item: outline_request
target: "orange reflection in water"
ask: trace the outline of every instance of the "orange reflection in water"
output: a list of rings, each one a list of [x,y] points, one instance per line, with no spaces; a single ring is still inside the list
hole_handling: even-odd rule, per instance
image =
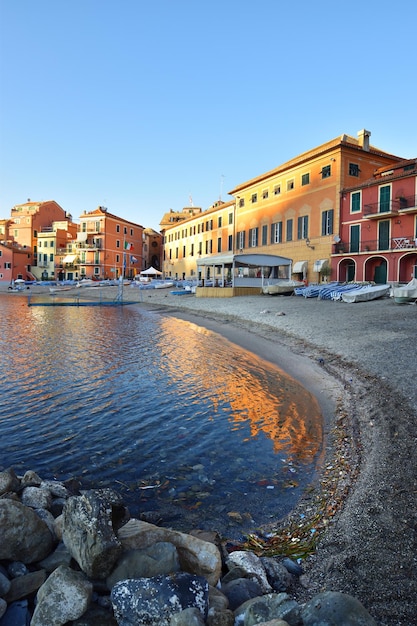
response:
[[[320,448],[322,439],[322,416],[317,400],[305,388],[279,368],[205,329],[188,322],[165,318],[161,320],[162,332],[160,343],[154,348],[165,353],[160,366],[171,379],[185,381],[188,377],[192,381],[198,379],[198,384],[205,393],[210,392],[213,406],[212,421],[226,404],[231,408],[230,427],[234,431],[249,429],[249,437],[254,438],[264,435],[272,441],[274,453],[282,452],[294,455],[299,461],[310,462]],[[230,358],[224,359],[225,351]]]

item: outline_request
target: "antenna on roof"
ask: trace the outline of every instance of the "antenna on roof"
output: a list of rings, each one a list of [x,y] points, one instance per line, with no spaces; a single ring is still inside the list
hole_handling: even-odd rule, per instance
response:
[[[223,184],[224,180],[224,175],[221,175],[220,180],[220,191],[219,200],[222,201]]]

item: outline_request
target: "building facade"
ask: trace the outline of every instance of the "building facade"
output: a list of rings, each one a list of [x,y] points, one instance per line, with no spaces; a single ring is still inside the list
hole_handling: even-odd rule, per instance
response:
[[[363,130],[358,133],[358,138],[343,135],[302,154],[278,167],[237,186],[229,192],[234,198],[231,202],[218,202],[206,211],[183,220],[165,225],[163,270],[165,275],[181,279],[198,279],[196,272],[196,258],[228,251],[235,253],[270,254],[292,259],[292,278],[314,282],[331,279],[332,266],[330,262],[335,237],[339,234],[340,223],[339,218],[341,191],[345,188],[369,179],[378,168],[401,161],[400,157],[386,153],[370,144],[370,131]]]
[[[373,281],[377,283],[408,283],[417,273],[417,159],[402,161],[377,169],[372,177],[358,185],[342,190],[340,218],[340,230],[333,247],[332,267],[335,278],[341,281]]]
[[[134,223],[112,214],[104,207],[99,206],[95,211],[87,212],[80,216],[80,222],[76,242],[68,248],[62,258],[62,263],[66,271],[71,264],[79,268],[79,277],[101,280],[116,279],[122,276],[126,278],[132,278],[141,271],[143,263],[143,226]]]

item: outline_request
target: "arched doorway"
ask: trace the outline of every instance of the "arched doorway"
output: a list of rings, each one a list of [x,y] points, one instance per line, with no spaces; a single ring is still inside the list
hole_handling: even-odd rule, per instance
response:
[[[365,281],[372,281],[378,284],[386,284],[387,280],[388,273],[387,260],[383,257],[376,256],[370,258],[366,261],[364,277]]]
[[[399,261],[398,274],[398,278],[399,282],[407,283],[413,278],[417,278],[417,254],[413,252],[403,255]]]
[[[340,262],[338,272],[338,280],[341,282],[350,282],[355,280],[356,274],[356,264],[354,260],[350,258],[345,258]]]

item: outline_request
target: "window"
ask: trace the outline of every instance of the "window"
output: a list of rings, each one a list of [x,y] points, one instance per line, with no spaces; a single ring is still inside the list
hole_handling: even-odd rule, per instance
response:
[[[232,251],[233,249],[233,237],[234,236],[230,235],[228,237],[228,251]]]
[[[245,203],[245,202],[244,198],[240,198],[239,201],[239,207],[244,207]]]
[[[120,226],[118,223],[116,226],[116,232],[119,233],[120,233]]]
[[[222,216],[219,216],[218,219],[218,228],[221,228],[222,226]]]
[[[219,254],[222,250],[222,240],[220,236],[217,240],[217,251]]]
[[[332,208],[331,210],[323,211],[322,216],[322,230],[321,234],[324,236],[333,234],[333,220],[334,212]]]
[[[303,216],[298,218],[297,231],[297,236],[298,240],[305,239],[307,239],[308,235],[308,216]]]
[[[252,247],[256,247],[258,244],[258,228],[253,228],[251,229],[250,230],[250,246]]]
[[[282,222],[276,222],[278,223],[273,223],[271,227],[271,242],[272,244],[281,243],[282,241]]]
[[[239,231],[241,232],[237,233],[237,246],[240,250],[245,248],[245,231]]]
[[[127,236],[127,227],[124,227],[123,231],[125,236],[126,234]]]
[[[303,174],[301,178],[301,185],[304,186],[309,184],[310,182],[310,174],[308,173],[304,174]]]
[[[350,227],[350,242],[349,251],[350,253],[359,252],[360,234],[360,226],[358,225],[353,225],[351,226]]]
[[[350,163],[349,164],[349,175],[352,176],[359,177],[360,170],[358,164]]]
[[[191,243],[190,256],[194,256],[194,243]]]
[[[183,249],[183,258],[187,257],[186,256],[186,247],[184,244]]]
[[[54,255],[52,252],[49,257],[49,261],[52,262],[54,261]]]
[[[321,171],[322,179],[323,179],[327,178],[331,176],[331,167],[329,164],[328,166],[324,166]]]
[[[119,248],[120,248],[120,240],[116,240],[116,247]]]
[[[274,186],[274,195],[280,195],[281,191],[281,185],[279,184]]]
[[[54,242],[52,241],[50,241],[50,245],[49,243],[50,247],[52,247],[54,246]]]
[[[262,197],[263,199],[267,199],[269,197],[269,193],[268,190],[264,190],[262,193]]]
[[[268,225],[263,225],[262,228],[262,246],[267,245],[268,239],[267,240],[268,234]]]
[[[389,212],[391,204],[391,189],[390,185],[386,185],[379,188],[379,213]]]
[[[256,203],[258,200],[258,198],[257,193],[253,193],[251,197],[251,201],[252,203]]]
[[[233,213],[229,213],[228,220],[229,225],[233,224]]]
[[[353,192],[351,195],[351,212],[353,213],[362,211],[361,210],[361,193],[359,192]]]
[[[294,179],[291,179],[287,181],[287,191],[293,190],[295,186]]]
[[[202,242],[199,242],[198,247],[198,253],[201,257],[202,251]]]
[[[4,265],[4,269],[11,269],[11,262],[5,262]]]
[[[286,223],[286,241],[289,242],[293,240],[293,221],[292,219],[288,219]]]

